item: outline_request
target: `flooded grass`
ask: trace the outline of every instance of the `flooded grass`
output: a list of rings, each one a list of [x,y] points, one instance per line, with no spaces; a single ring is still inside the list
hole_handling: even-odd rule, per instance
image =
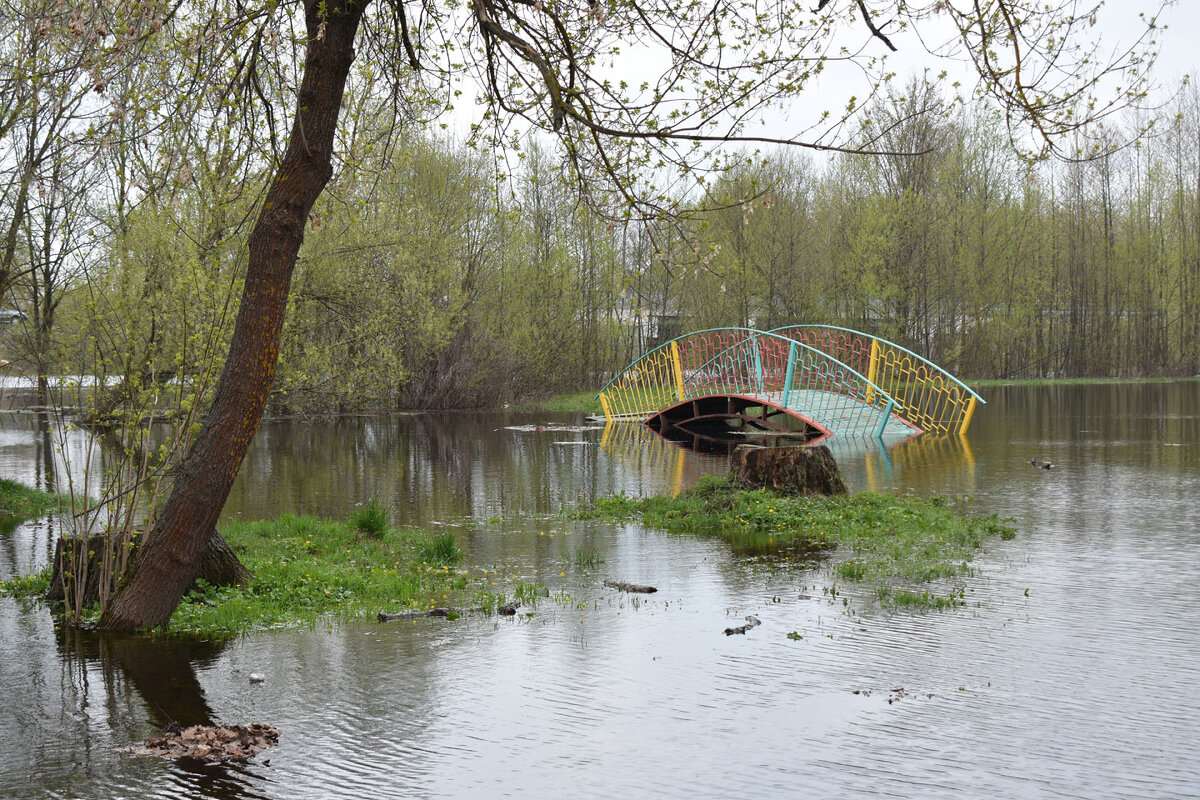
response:
[[[560,395],[529,402],[514,404],[513,408],[519,411],[537,411],[570,413],[575,412],[593,415],[600,415],[603,411],[595,391],[588,391],[572,394]]]
[[[22,522],[55,509],[59,500],[56,496],[29,487],[10,479],[0,479],[0,530],[9,531]]]
[[[390,524],[390,520],[388,512],[374,496],[363,505],[352,512],[349,518],[350,525],[365,535],[377,538],[387,530]]]
[[[249,585],[239,588],[202,587],[189,593],[171,619],[173,631],[236,632],[257,628],[310,625],[325,619],[345,620],[374,617],[377,613],[441,606],[468,587],[467,573],[452,568],[463,556],[452,534],[391,527],[364,536],[359,526],[311,517],[287,515],[276,520],[229,524],[222,533],[254,576]]]
[[[1135,384],[1162,383],[1200,380],[1200,376],[1168,376],[1164,377],[1090,377],[1068,378],[994,379],[969,379],[968,383],[973,387],[1022,386],[1071,386],[1117,384]]]
[[[276,520],[232,523],[222,529],[222,534],[255,577],[244,587],[213,587],[201,581],[189,591],[170,619],[171,632],[240,633],[256,629],[313,626],[320,622],[373,618],[381,611],[394,612],[443,606],[468,593],[475,580],[465,571],[454,568],[464,555],[450,532],[431,533],[407,528],[387,528],[368,536],[356,525],[304,516],[284,516]],[[42,598],[50,577],[49,570],[0,583],[0,591],[17,597]]]
[[[933,583],[942,584],[971,574],[970,560],[990,537],[1012,538],[1014,530],[997,517],[973,517],[960,513],[950,501],[865,493],[847,497],[813,498],[779,495],[763,490],[740,490],[728,478],[709,477],[678,497],[657,496],[639,500],[622,494],[599,500],[578,516],[619,521],[638,520],[646,525],[676,533],[720,537],[743,555],[777,554],[792,557],[810,557],[824,553],[835,554],[830,567],[836,579],[875,586],[875,594],[882,604],[891,607],[948,608],[962,603],[963,591],[960,585],[941,591],[926,587]]]
[[[446,531],[428,534],[418,547],[418,553],[421,560],[427,562],[437,564],[458,564],[462,559],[465,553],[457,546],[457,541],[453,533]]]
[[[571,555],[571,562],[577,569],[582,570],[593,569],[605,561],[594,546],[584,546],[574,551]]]

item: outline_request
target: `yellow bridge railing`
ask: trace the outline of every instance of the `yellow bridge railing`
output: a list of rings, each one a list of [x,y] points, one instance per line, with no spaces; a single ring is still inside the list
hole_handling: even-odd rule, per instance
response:
[[[902,415],[910,422],[926,432],[963,434],[967,431],[978,404],[985,402],[972,390],[938,365],[894,343],[855,330],[823,325],[794,325],[774,329],[772,333],[782,335],[826,353],[862,373],[873,383],[889,393],[903,410]]]

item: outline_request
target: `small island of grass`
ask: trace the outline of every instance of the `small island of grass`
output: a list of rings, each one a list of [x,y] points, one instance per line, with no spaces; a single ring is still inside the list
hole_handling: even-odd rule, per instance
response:
[[[198,581],[175,610],[168,629],[173,633],[190,632],[218,635],[273,628],[311,626],[320,622],[373,619],[381,611],[401,611],[433,608],[469,598],[473,606],[490,609],[505,601],[505,596],[489,593],[489,587],[457,567],[463,555],[452,533],[390,527],[385,513],[372,502],[343,522],[289,514],[274,520],[235,522],[221,527],[222,535],[254,577],[243,586],[216,587]],[[45,595],[52,574],[49,567],[36,574],[0,582],[0,593],[34,600]],[[97,608],[89,616],[98,616]]]
[[[619,522],[637,520],[645,525],[675,533],[719,537],[729,542],[739,553],[758,555],[772,553],[804,558],[833,552],[832,569],[837,579],[870,585],[883,605],[944,608],[962,604],[962,586],[947,586],[947,581],[971,574],[970,560],[991,536],[1012,539],[1015,531],[996,516],[974,517],[959,513],[948,500],[863,493],[852,496],[814,497],[776,494],[767,490],[742,490],[728,477],[706,477],[695,487],[676,497],[658,496],[639,499],[622,494],[597,501],[577,516]]]
[[[24,521],[53,510],[57,504],[57,496],[34,489],[9,479],[0,479],[0,529],[9,530]]]

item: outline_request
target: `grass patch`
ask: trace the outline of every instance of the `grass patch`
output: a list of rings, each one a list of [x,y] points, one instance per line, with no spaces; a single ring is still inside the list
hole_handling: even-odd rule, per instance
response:
[[[598,415],[603,413],[603,409],[597,397],[595,390],[576,393],[560,395],[543,399],[514,404],[513,409],[520,411],[538,411],[571,413],[576,412],[591,415]]]
[[[729,542],[737,552],[750,555],[771,554],[806,557],[837,551],[831,569],[837,578],[849,582],[875,584],[877,597],[887,605],[932,608],[960,604],[961,588],[939,596],[927,590],[911,591],[903,587],[971,575],[969,561],[989,537],[1013,538],[1014,530],[997,517],[973,517],[960,514],[950,502],[942,499],[900,498],[872,493],[826,498],[785,497],[763,490],[741,490],[725,477],[706,477],[694,488],[675,498],[661,496],[639,499],[622,494],[599,500],[577,516],[622,521],[639,520],[645,525],[677,533],[719,537]]]
[[[571,555],[571,563],[579,570],[592,569],[605,562],[594,546],[584,546],[574,551]]]
[[[0,479],[0,531],[9,532],[22,522],[53,510],[57,507],[58,498],[54,495],[31,488],[11,479]]]
[[[170,632],[195,632],[213,635],[244,633],[251,630],[284,627],[310,627],[320,623],[374,618],[380,611],[394,612],[455,605],[480,590],[466,572],[452,567],[464,558],[452,532],[430,533],[408,528],[385,528],[376,535],[364,536],[361,528],[351,523],[287,515],[271,521],[234,522],[222,527],[222,534],[254,577],[243,587],[215,587],[198,580],[176,609],[169,624]],[[0,582],[0,593],[31,600],[44,597],[50,578],[50,567],[36,574]]]
[[[547,587],[539,582],[533,582],[515,581],[513,585],[513,595],[515,600],[519,600],[523,606],[536,607],[539,599],[549,597],[549,591]]]
[[[1200,380],[1195,376],[1178,376],[1174,377],[1101,377],[1022,379],[970,379],[965,381],[973,388],[982,387],[1015,386],[1064,386],[1110,384],[1175,382],[1183,380]]]
[[[372,497],[368,502],[353,511],[349,518],[350,525],[362,534],[375,538],[381,537],[390,525],[390,519],[387,510],[380,504],[376,498]]]
[[[363,536],[356,525],[289,514],[276,520],[230,523],[221,532],[255,577],[247,586],[240,588],[200,586],[189,592],[171,618],[171,631],[235,632],[274,627],[311,626],[320,621],[374,618],[381,610],[391,612],[447,605],[467,588],[468,576],[449,567],[463,556],[451,534],[432,535],[413,529],[386,528],[376,535]],[[448,536],[456,556],[448,560],[444,537]]]
[[[464,555],[463,551],[458,547],[456,537],[451,533],[445,531],[423,537],[418,546],[418,555],[422,561],[437,565],[457,564],[461,561]]]

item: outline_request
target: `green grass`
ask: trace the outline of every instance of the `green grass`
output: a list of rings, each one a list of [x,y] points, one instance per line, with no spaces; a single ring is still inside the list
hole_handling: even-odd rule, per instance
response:
[[[372,618],[379,613],[443,606],[467,588],[467,575],[449,567],[461,557],[451,534],[430,534],[419,530],[387,528],[376,536],[365,537],[349,524],[303,516],[285,516],[273,521],[232,523],[221,531],[255,578],[243,588],[203,587],[188,594],[173,615],[170,628],[175,631],[238,632],[258,628],[312,625],[319,621]],[[457,554],[453,559],[445,559],[447,535]]]
[[[1016,379],[967,379],[963,380],[972,388],[1006,386],[1041,386],[1109,384],[1120,383],[1150,383],[1173,382],[1183,380],[1200,380],[1193,376],[1180,376],[1176,377],[1142,377],[1114,378],[1110,377],[1074,378]]]
[[[390,522],[389,515],[386,509],[380,504],[376,498],[372,497],[368,502],[352,512],[349,518],[350,525],[363,534],[378,539],[388,529]]]
[[[22,522],[55,509],[59,500],[56,496],[26,486],[16,481],[0,478],[0,531],[10,531]]]
[[[462,560],[464,553],[458,546],[455,536],[449,532],[440,532],[435,534],[428,534],[421,539],[418,546],[418,556],[422,561],[434,564],[457,564]]]
[[[257,629],[313,626],[319,623],[373,618],[381,611],[394,612],[453,605],[482,595],[478,579],[454,567],[464,556],[452,533],[387,527],[376,535],[365,536],[355,524],[287,514],[276,520],[232,523],[222,527],[222,534],[255,577],[244,587],[215,587],[202,583],[190,590],[172,615],[170,632],[197,632],[213,635],[240,633]],[[43,597],[51,574],[48,568],[38,574],[0,582],[0,593],[26,598]]]
[[[536,607],[539,599],[549,597],[549,591],[547,587],[539,582],[533,582],[515,581],[513,587],[513,595],[514,599],[520,601],[523,606],[532,607]]]
[[[575,412],[591,415],[599,415],[604,412],[594,389],[588,391],[561,395],[515,404],[513,408],[519,411]]]
[[[594,546],[585,546],[579,548],[571,554],[571,563],[579,570],[592,569],[603,563],[604,560]]]
[[[675,498],[659,496],[640,500],[623,495],[601,499],[578,516],[619,521],[640,520],[643,524],[677,533],[723,538],[738,552],[749,555],[776,555],[807,558],[836,553],[829,566],[838,580],[873,585],[877,596],[886,606],[940,608],[961,603],[961,586],[940,594],[925,588],[910,588],[969,576],[972,557],[990,537],[1013,538],[1013,529],[995,516],[973,517],[960,514],[950,502],[940,499],[904,498],[868,493],[851,496],[816,498],[777,495],[764,490],[740,490],[728,478],[708,477],[693,489]]]

